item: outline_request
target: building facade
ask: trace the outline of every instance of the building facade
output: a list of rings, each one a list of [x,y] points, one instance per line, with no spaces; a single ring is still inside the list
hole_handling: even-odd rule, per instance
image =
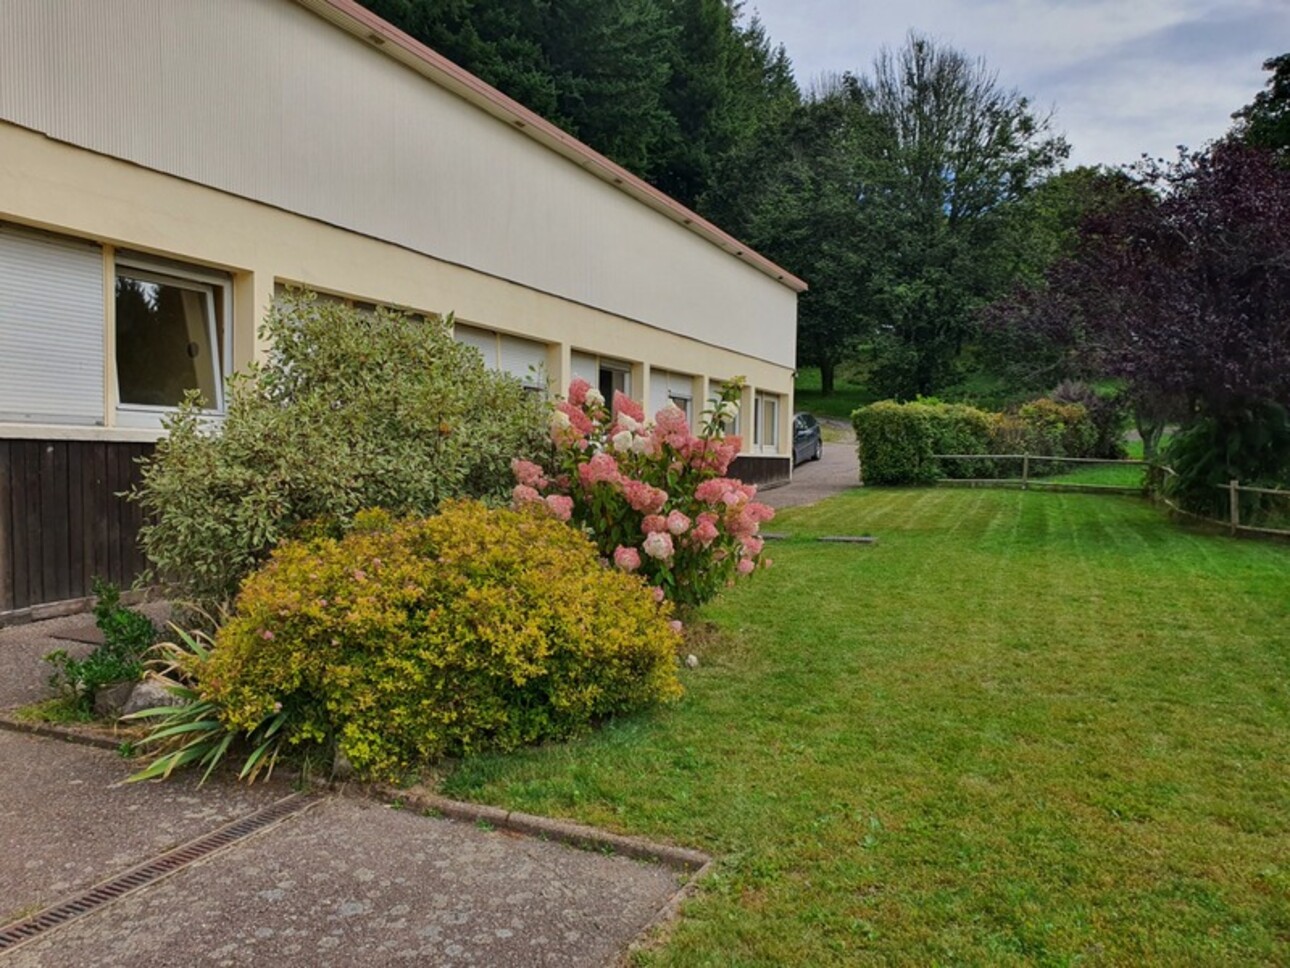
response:
[[[672,399],[697,421],[720,380],[746,378],[739,473],[764,482],[788,479],[798,279],[349,0],[4,0],[0,30],[0,621],[36,616],[86,595],[93,575],[128,584],[139,568],[136,510],[117,497],[160,432],[160,421],[187,389],[199,389],[218,415],[226,376],[266,352],[256,330],[276,291],[296,285],[360,305],[383,304],[428,314],[455,313],[457,338],[476,346],[489,364],[531,381],[538,372],[557,393],[575,376],[630,394],[652,411]]]

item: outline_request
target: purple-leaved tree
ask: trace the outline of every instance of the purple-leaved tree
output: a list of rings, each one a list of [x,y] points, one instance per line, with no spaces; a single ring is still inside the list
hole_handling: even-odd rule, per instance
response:
[[[1042,284],[1019,291],[990,309],[991,324],[1009,331],[1020,351],[1070,359],[1074,369],[1123,379],[1140,417],[1211,421],[1220,433],[1249,421],[1251,412],[1290,407],[1290,170],[1278,165],[1270,152],[1224,141],[1169,164],[1145,161],[1132,171],[1140,191],[1127,193],[1121,205],[1092,214],[1082,226],[1080,242],[1073,255],[1052,265]]]

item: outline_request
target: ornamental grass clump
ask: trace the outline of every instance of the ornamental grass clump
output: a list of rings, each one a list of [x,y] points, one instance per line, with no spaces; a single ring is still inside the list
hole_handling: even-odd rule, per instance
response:
[[[655,589],[655,594],[688,609],[702,604],[740,576],[772,563],[764,555],[759,526],[773,517],[773,509],[754,500],[756,487],[724,476],[740,449],[740,438],[726,435],[723,428],[737,416],[741,381],[728,382],[697,436],[691,430],[687,414],[671,403],[647,423],[641,406],[619,392],[610,405],[586,381],[575,379],[551,416],[552,457],[547,468],[524,459],[512,462],[516,478],[514,506],[543,505],[554,517],[571,522],[591,536],[604,559],[623,571],[642,575]]]
[[[241,589],[234,615],[219,629],[204,661],[189,666],[199,678],[189,697],[207,725],[185,762],[212,763],[202,757],[231,734],[244,738],[253,758],[279,749],[312,748],[341,753],[361,776],[388,779],[439,757],[522,745],[578,733],[603,718],[676,698],[681,692],[676,670],[680,636],[669,623],[670,611],[638,577],[602,566],[595,548],[584,536],[537,509],[489,509],[479,502],[448,502],[436,517],[396,520],[384,512],[360,513],[346,537],[283,542]],[[141,776],[165,775],[170,758],[181,755],[188,736],[164,731],[184,722],[184,710],[159,714],[156,732],[174,743]]]

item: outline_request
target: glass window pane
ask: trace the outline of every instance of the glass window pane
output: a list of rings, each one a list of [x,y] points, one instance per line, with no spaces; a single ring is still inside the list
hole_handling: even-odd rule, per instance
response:
[[[776,447],[778,443],[778,416],[779,400],[777,396],[768,394],[763,395],[759,393],[756,400],[757,408],[755,429],[757,433],[757,443],[766,447]]]
[[[116,316],[116,363],[120,404],[178,406],[187,390],[199,390],[205,407],[216,408],[220,403],[218,382],[222,373],[216,310],[216,287],[193,283],[171,284],[156,277],[123,269],[117,273],[115,298]]]

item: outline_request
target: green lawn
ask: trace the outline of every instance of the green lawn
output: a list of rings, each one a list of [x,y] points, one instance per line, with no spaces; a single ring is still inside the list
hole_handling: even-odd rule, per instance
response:
[[[465,761],[443,783],[446,793],[701,847],[720,861],[665,941],[643,959],[657,965],[1228,965],[1290,964],[1290,548],[1200,535],[1169,524],[1145,501],[1115,496],[988,490],[865,490],[778,516],[773,528],[795,537],[772,546],[776,567],[724,596],[704,614],[719,629],[694,647],[704,664],[685,676],[688,696],[674,708],[621,721],[578,743]],[[874,533],[874,546],[813,543],[810,535]]]
[[[860,385],[851,383],[840,376],[835,380],[835,392],[827,397],[822,394],[819,368],[814,367],[803,367],[798,373],[795,383],[795,410],[809,412],[818,417],[831,417],[849,421],[852,412],[859,407],[873,402],[877,399],[870,390]]]
[[[1037,479],[1041,482],[1057,484],[1071,484],[1109,486],[1145,489],[1148,469],[1144,466],[1119,463],[1097,464],[1079,464],[1071,463],[1059,465],[1064,468],[1063,472]]]

